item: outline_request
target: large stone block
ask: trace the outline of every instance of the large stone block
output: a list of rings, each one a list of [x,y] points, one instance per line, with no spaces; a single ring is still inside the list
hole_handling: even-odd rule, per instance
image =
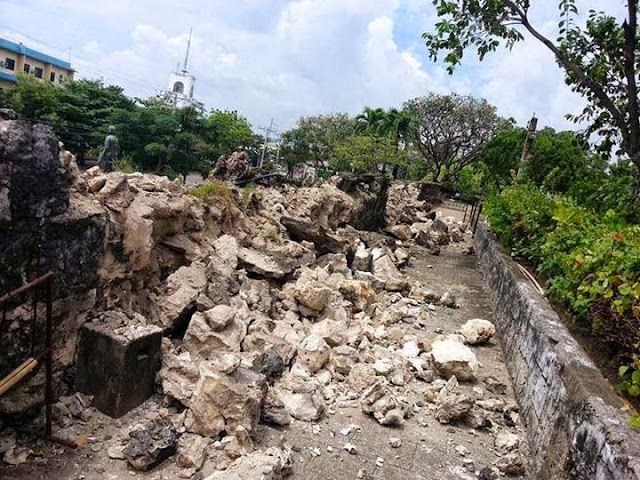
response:
[[[75,390],[94,396],[93,405],[106,414],[115,418],[120,417],[146,400],[153,392],[155,374],[160,365],[162,330],[158,327],[144,324],[144,319],[137,314],[131,318],[121,312],[109,312],[81,328],[77,359],[75,382]]]

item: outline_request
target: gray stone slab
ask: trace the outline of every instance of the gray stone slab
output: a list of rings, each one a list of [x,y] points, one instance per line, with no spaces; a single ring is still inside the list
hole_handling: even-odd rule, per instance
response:
[[[157,327],[130,320],[126,315],[118,312],[112,312],[96,322],[86,324],[81,328],[76,367],[75,390],[94,396],[93,405],[105,414],[115,418],[120,417],[143,402],[153,394],[155,374],[160,365],[162,330]]]

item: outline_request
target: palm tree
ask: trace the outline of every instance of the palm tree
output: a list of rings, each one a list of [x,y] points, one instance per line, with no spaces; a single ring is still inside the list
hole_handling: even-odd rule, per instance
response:
[[[405,109],[400,110],[393,108],[386,113],[385,124],[385,133],[387,134],[395,141],[396,149],[399,149],[400,144],[406,145],[410,143],[415,136],[417,128],[416,125],[416,119],[412,113]]]
[[[377,108],[365,107],[363,113],[357,116],[356,119],[355,131],[359,134],[366,134],[379,135],[384,134],[384,129],[386,121],[386,112],[381,108]]]

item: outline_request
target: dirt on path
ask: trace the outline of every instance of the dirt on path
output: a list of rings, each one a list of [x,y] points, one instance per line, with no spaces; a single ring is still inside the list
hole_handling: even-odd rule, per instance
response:
[[[259,425],[255,437],[255,447],[260,449],[285,444],[292,446],[292,480],[325,479],[456,479],[499,478],[495,463],[507,453],[496,448],[496,438],[507,433],[517,436],[521,457],[526,459],[525,432],[517,416],[517,407],[498,341],[494,338],[485,345],[472,347],[480,365],[477,383],[461,382],[461,390],[479,400],[494,404],[496,408],[483,408],[483,413],[491,424],[488,428],[471,428],[463,422],[440,424],[434,415],[437,406],[425,400],[424,392],[430,384],[414,380],[406,393],[411,403],[411,415],[401,427],[382,426],[374,418],[363,413],[357,399],[334,408],[318,422],[310,423],[294,420],[287,428]],[[173,457],[149,473],[133,471],[125,461],[109,458],[108,448],[112,440],[121,436],[135,424],[166,414],[167,409],[157,395],[120,419],[113,420],[96,411],[86,423],[85,445],[75,451],[39,440],[29,443],[35,454],[29,462],[15,467],[0,464],[0,478],[8,480],[68,479],[99,480],[120,480],[134,477],[157,480],[179,479],[184,472]],[[492,313],[488,298],[482,287],[482,279],[475,255],[469,255],[468,248],[471,241],[469,237],[465,242],[444,247],[440,256],[432,256],[422,247],[413,247],[411,264],[403,272],[412,280],[421,282],[440,292],[449,292],[456,297],[459,308],[429,305],[426,322],[401,325],[406,332],[416,334],[431,341],[439,335],[452,334],[467,321],[474,318],[491,319]],[[506,393],[497,393],[484,382],[487,377],[492,377],[491,383],[506,385]],[[215,466],[205,464],[205,468],[190,478],[202,479],[215,470]],[[344,448],[346,444],[354,445],[355,451],[351,454]],[[527,478],[521,475],[508,478]]]

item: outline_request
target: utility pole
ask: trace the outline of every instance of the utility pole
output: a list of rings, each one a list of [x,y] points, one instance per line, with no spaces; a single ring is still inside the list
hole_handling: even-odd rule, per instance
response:
[[[276,157],[276,163],[277,165],[279,161],[282,144],[282,139],[280,139],[280,141],[278,143]]]
[[[272,117],[268,128],[266,128],[265,141],[264,142],[260,160],[259,164],[259,168],[262,168],[267,147],[267,145],[269,141],[269,137],[272,131],[273,131],[274,124],[274,120]],[[261,130],[265,131],[265,130],[264,126],[259,129]]]
[[[527,133],[518,169],[516,178],[518,181],[522,180],[524,173],[524,169],[528,160],[529,152],[531,145],[536,137],[536,132],[538,120],[534,112],[534,114],[528,124]]]

